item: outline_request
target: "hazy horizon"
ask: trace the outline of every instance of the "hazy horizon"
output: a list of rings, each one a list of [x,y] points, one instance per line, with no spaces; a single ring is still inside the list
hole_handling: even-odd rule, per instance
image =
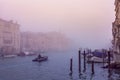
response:
[[[114,9],[114,1],[112,0],[88,0],[90,1],[82,0],[0,0],[0,18],[7,20],[11,20],[16,21],[21,25],[21,31],[43,32],[50,32],[54,31],[63,33],[69,37],[75,42],[76,46],[82,47],[93,48],[104,48],[109,47],[110,43],[112,39],[112,23],[114,20],[114,14],[115,16]]]

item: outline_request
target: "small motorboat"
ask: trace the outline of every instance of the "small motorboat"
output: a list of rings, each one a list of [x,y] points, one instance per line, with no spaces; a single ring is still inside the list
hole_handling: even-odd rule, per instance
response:
[[[48,60],[48,57],[46,56],[41,57],[40,53],[37,58],[36,58],[31,61],[38,62],[44,61]]]

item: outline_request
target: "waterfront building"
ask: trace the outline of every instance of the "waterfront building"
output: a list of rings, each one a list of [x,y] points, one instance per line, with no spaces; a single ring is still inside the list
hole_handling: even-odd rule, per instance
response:
[[[115,22],[114,20],[112,30],[113,38],[113,42],[112,40],[113,45],[114,55],[114,60],[116,63],[120,63],[120,0],[115,0],[115,13],[116,11],[115,18]]]
[[[45,35],[43,33],[39,33],[27,32],[21,32],[21,51],[43,51],[44,49],[46,40],[45,39]]]
[[[18,54],[20,51],[20,28],[19,30],[20,25],[16,22],[15,24],[12,20],[10,21],[8,21],[1,19],[0,20],[0,55],[5,55],[14,54]]]
[[[40,52],[55,51],[63,51],[67,50],[70,46],[70,40],[64,35],[58,32],[50,32],[46,33],[38,32],[34,33],[36,32],[21,32],[21,51],[36,51]]]

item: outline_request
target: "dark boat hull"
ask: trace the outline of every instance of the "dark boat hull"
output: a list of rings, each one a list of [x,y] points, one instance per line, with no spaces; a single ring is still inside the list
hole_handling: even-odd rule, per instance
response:
[[[36,62],[40,62],[48,60],[48,57],[46,56],[43,57],[39,58],[32,59],[34,60],[31,61]]]

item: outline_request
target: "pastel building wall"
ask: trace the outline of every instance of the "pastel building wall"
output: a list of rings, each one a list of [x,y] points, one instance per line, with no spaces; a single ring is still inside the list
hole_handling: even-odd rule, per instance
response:
[[[0,54],[18,54],[20,51],[20,28],[19,30],[20,25],[16,23],[13,23],[12,19],[11,21],[7,21],[2,19],[0,19]]]
[[[113,35],[113,43],[114,57],[114,61],[118,63],[120,63],[120,0],[115,0],[115,13],[116,11],[115,16],[115,21],[113,23],[112,33]]]

